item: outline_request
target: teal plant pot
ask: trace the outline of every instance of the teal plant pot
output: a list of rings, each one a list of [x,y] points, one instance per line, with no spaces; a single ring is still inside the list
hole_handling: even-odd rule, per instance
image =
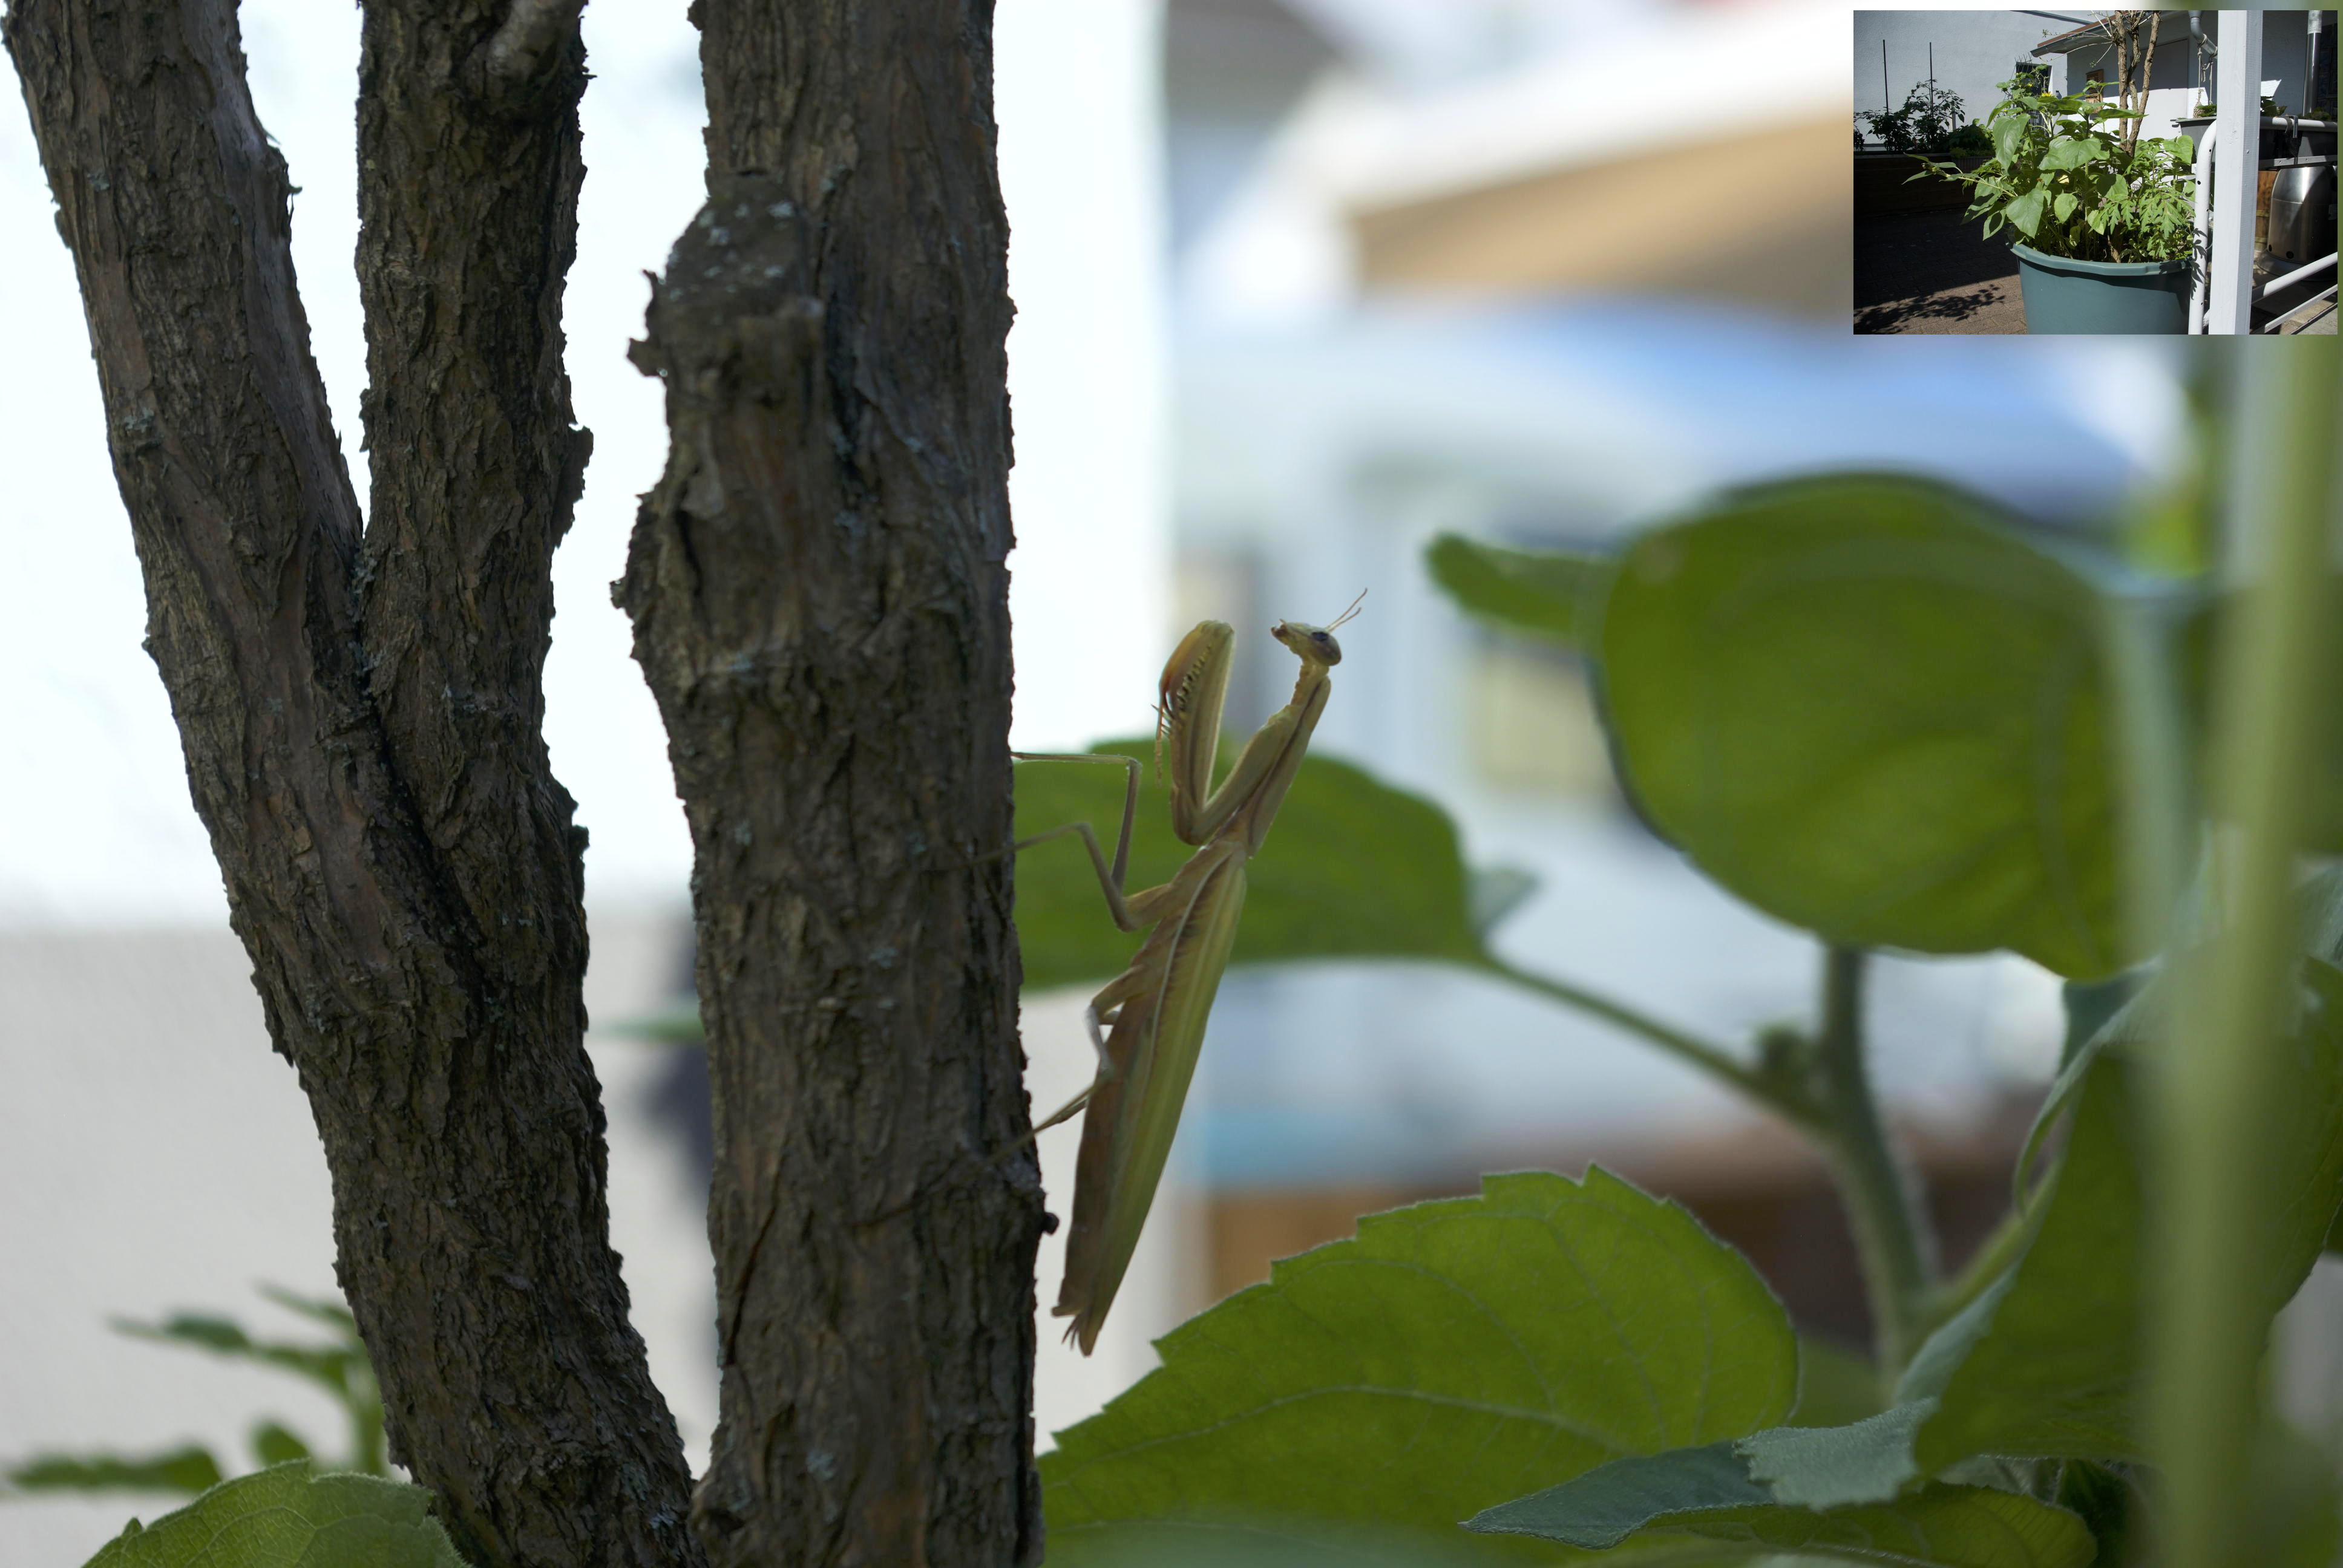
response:
[[[2190,277],[2189,258],[2129,263],[2087,262],[2047,256],[2014,242],[2010,246],[2017,261],[2027,334],[2187,334]]]

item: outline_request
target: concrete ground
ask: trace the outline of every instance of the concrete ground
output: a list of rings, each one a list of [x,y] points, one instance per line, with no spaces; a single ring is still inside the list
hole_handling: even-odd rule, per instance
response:
[[[2015,260],[2005,240],[1981,238],[1982,221],[1965,219],[1956,208],[1857,218],[1854,233],[1854,332],[1860,334],[2024,334],[2026,328]],[[2254,308],[2256,329],[2333,281],[2332,272],[2296,286]],[[2308,308],[2279,330],[2286,334],[2334,335],[2338,314],[2331,299],[2322,307]]]
[[[1981,239],[1982,220],[1966,220],[1958,208],[1856,219],[1854,233],[1854,331],[1858,334],[2023,334],[2026,330],[2015,259],[2005,241]]]

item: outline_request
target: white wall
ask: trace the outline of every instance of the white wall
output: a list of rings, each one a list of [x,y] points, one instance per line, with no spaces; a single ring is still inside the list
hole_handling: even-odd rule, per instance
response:
[[[1157,0],[1001,0],[996,15],[996,96],[1017,319],[1008,345],[1017,461],[1011,493],[1020,546],[1011,559],[1019,676],[1015,737],[1025,746],[1065,746],[1142,725],[1168,627]],[[0,55],[0,272],[17,307],[0,314],[0,549],[20,586],[0,630],[0,923],[219,919],[225,910],[216,871],[191,807],[164,691],[143,652],[144,594],[105,447],[102,408],[74,281],[10,66]],[[597,440],[573,528],[553,563],[558,612],[547,674],[547,731],[554,765],[592,834],[586,871],[595,892],[663,896],[685,886],[690,854],[654,707],[630,657],[630,627],[608,601],[640,493],[655,483],[667,451],[659,387],[624,361],[655,271],[699,201],[701,105],[693,32],[680,6],[614,0],[585,13],[593,83],[583,102],[588,170],[565,317],[576,407]],[[256,101],[298,185],[293,243],[316,348],[362,505],[367,488],[357,411],[365,359],[354,276],[357,11],[300,0],[249,0],[241,12]]]
[[[1996,85],[2010,78],[2036,44],[2073,25],[2020,11],[1855,11],[1853,17],[1853,109],[1873,111],[1883,108],[1882,45],[1885,45],[1885,108],[1900,108],[1910,87],[1929,78],[1930,48],[1933,44],[1936,82],[1962,96],[1966,119],[1982,122],[2001,97]],[[2055,56],[2042,62],[2053,65],[2052,87],[2060,85]]]

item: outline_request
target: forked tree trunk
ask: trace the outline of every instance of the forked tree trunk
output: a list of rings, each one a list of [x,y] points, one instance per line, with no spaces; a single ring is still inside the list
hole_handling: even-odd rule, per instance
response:
[[[636,620],[636,651],[660,704],[694,839],[699,990],[709,1041],[716,1151],[710,1226],[718,1272],[723,1413],[694,1520],[715,1564],[996,1564],[1038,1561],[1041,1523],[1031,1456],[1032,1258],[1044,1222],[1014,1028],[1018,963],[1010,913],[1010,800],[1005,226],[994,172],[990,5],[983,0],[700,0],[710,199],[671,254],[636,363],[664,379],[673,449],[662,481],[644,500],[618,600]]]
[[[171,696],[196,805],[208,830],[276,1047],[299,1072],[333,1176],[338,1278],[379,1369],[393,1455],[433,1490],[458,1545],[478,1568],[671,1568],[704,1561],[686,1526],[689,1480],[669,1413],[651,1382],[608,1236],[602,1109],[582,1043],[582,839],[540,739],[540,676],[553,604],[548,567],[578,492],[588,440],[572,423],[558,320],[580,176],[576,105],[585,79],[575,0],[367,0],[358,132],[373,504],[363,534],[293,282],[287,170],[249,102],[232,0],[13,0],[5,26],[78,277],[100,377],[111,451],[148,589],[148,647]]]
[[[571,420],[558,319],[579,182],[578,0],[366,0],[359,124],[373,505],[362,532],[292,279],[287,171],[251,109],[231,0],[14,0],[5,23],[90,322],[115,465],[148,588],[150,640],[276,1047],[299,1071],[333,1171],[339,1279],[381,1372],[393,1455],[433,1490],[459,1547],[478,1568],[693,1568],[688,1474],[608,1244],[602,1115],[582,1039],[582,840],[539,734],[552,554],[578,493],[588,440]],[[667,377],[676,454],[644,510],[624,587],[697,839],[696,905],[720,1146],[711,1225],[721,1287],[725,1421],[695,1522],[720,1563],[994,1563],[1038,1559],[1041,1530],[1031,1456],[1031,1258],[1043,1221],[1014,1036],[1017,960],[1010,920],[1004,226],[992,166],[989,6],[732,1],[705,15],[712,203],[679,248],[640,359]]]

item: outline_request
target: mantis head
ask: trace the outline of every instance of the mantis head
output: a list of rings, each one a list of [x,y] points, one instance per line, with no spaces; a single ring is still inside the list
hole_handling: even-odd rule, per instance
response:
[[[1344,612],[1325,627],[1318,627],[1303,623],[1282,621],[1272,628],[1272,635],[1306,662],[1327,667],[1338,664],[1342,657],[1339,643],[1332,635],[1333,630],[1356,616],[1364,592]]]

